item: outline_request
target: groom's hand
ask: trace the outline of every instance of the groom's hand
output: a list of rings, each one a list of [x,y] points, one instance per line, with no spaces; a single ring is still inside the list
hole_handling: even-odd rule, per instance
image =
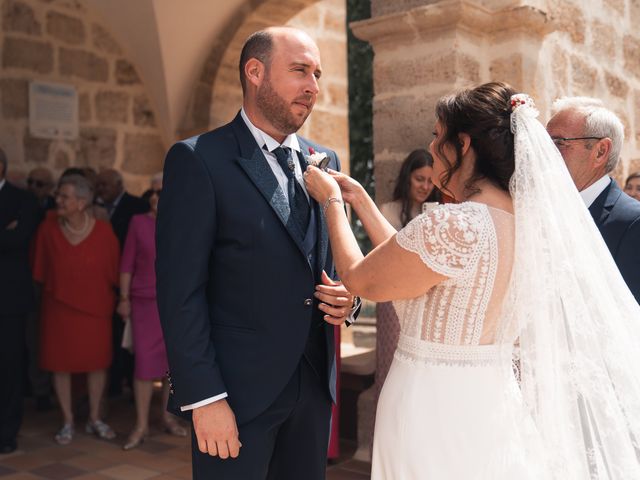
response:
[[[207,453],[213,456],[219,456],[221,459],[234,458],[238,457],[241,444],[239,441],[238,432],[234,414],[225,399],[223,399],[194,409],[192,416],[194,428],[196,434],[199,450],[203,453]]]
[[[333,325],[339,325],[343,324],[352,311],[354,300],[354,296],[345,288],[341,282],[332,280],[323,270],[321,279],[322,283],[316,286],[316,291],[313,295],[321,301],[318,308],[325,313],[324,320]]]

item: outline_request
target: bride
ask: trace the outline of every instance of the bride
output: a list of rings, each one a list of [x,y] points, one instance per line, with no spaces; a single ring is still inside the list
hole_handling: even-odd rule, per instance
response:
[[[352,293],[377,301],[393,300],[402,326],[398,347],[378,405],[372,468],[373,480],[572,479],[640,479],[640,308],[627,288],[576,189],[555,146],[538,120],[532,100],[502,83],[490,83],[440,99],[436,107],[436,125],[430,149],[434,158],[433,183],[459,203],[443,205],[416,218],[398,233],[387,223],[361,185],[344,175],[309,167],[304,175],[308,192],[323,206],[338,275]],[[375,249],[364,258],[359,249],[342,206],[348,201],[364,225]]]

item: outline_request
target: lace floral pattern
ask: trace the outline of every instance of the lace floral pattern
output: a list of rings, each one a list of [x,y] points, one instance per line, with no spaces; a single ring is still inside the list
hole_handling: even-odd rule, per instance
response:
[[[492,293],[498,262],[498,243],[491,215],[485,205],[470,202],[456,205],[450,204],[440,206],[427,214],[420,215],[397,234],[397,242],[402,248],[418,254],[427,267],[449,278],[432,289],[425,295],[414,299],[396,302],[396,309],[403,322],[403,333],[408,336],[431,342],[452,345],[478,345],[483,331],[483,323]]]

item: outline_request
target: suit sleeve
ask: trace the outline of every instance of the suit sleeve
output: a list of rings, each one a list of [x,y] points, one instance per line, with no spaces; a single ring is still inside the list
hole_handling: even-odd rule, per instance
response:
[[[21,202],[17,218],[17,226],[13,229],[8,229],[0,230],[0,252],[9,252],[13,250],[20,250],[28,247],[31,238],[34,234],[39,224],[39,214],[37,200],[29,194],[25,193],[21,195],[20,203]]]
[[[623,278],[637,301],[640,305],[640,250],[637,248],[640,244],[640,216],[629,226],[620,243],[616,257],[616,260]]]
[[[214,188],[203,161],[191,147],[183,143],[178,143],[172,147],[166,158],[163,179],[163,190],[158,209],[156,241],[157,250],[156,269],[158,306],[171,372],[175,401],[179,405],[190,405],[226,392],[210,333],[210,315],[206,292],[209,279],[209,266],[213,248],[216,229],[216,208]]]

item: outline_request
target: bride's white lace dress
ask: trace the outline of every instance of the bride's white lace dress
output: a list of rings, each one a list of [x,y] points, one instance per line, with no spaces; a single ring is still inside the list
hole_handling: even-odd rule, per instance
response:
[[[433,480],[513,479],[547,478],[540,469],[535,428],[531,419],[523,417],[520,393],[512,361],[514,338],[496,338],[501,330],[502,302],[506,295],[513,263],[514,241],[514,218],[511,214],[479,203],[467,202],[440,206],[427,214],[420,215],[397,234],[397,242],[403,248],[415,253],[428,268],[449,278],[418,298],[393,302],[402,326],[397,350],[379,400],[374,438],[372,480],[399,480],[420,479]]]

